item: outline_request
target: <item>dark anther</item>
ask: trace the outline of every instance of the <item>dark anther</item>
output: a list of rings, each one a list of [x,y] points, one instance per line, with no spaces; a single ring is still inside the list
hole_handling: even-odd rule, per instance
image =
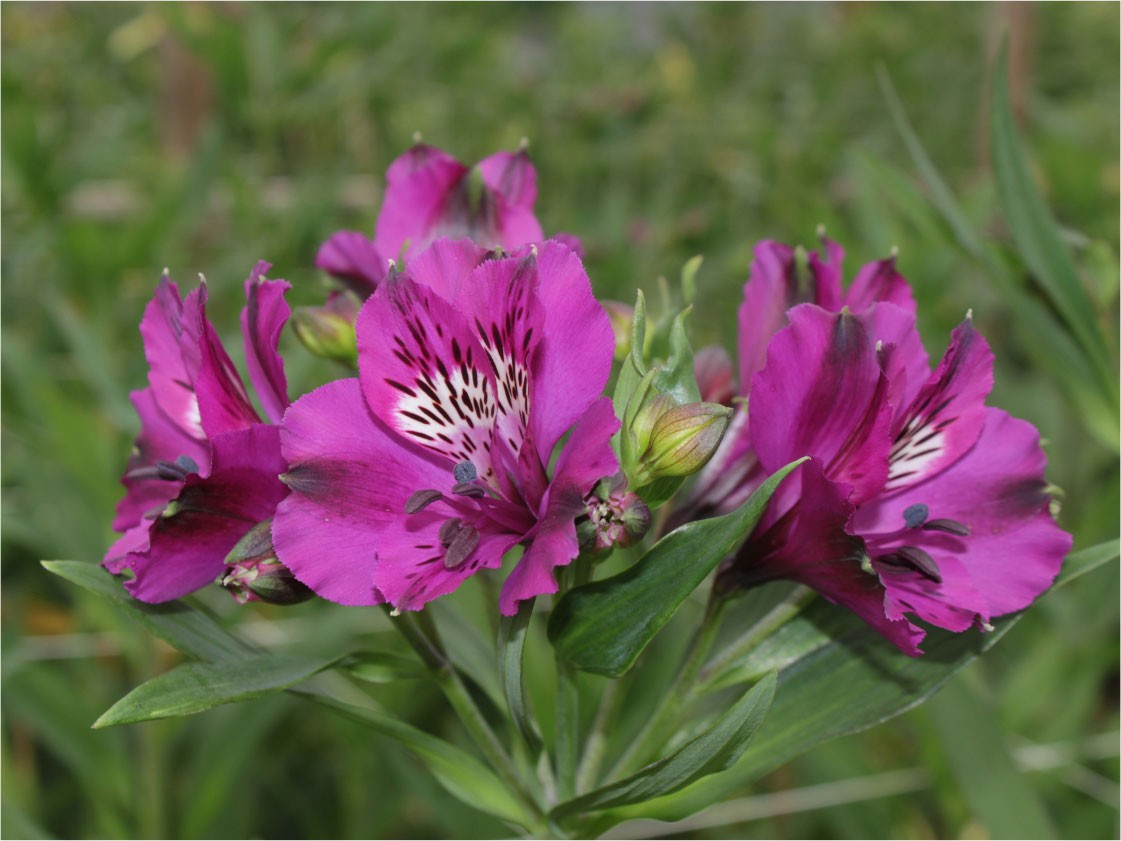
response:
[[[438,536],[440,543],[446,547],[450,545],[462,527],[462,521],[458,518],[451,518],[443,523],[439,531]]]
[[[442,492],[432,489],[418,491],[412,494],[406,502],[404,510],[406,514],[414,514],[422,510],[429,505],[443,498]]]
[[[904,520],[907,528],[916,528],[922,526],[926,521],[929,514],[929,509],[927,505],[920,503],[916,503],[906,508],[903,513]]]
[[[181,481],[185,479],[189,470],[176,462],[159,461],[156,465],[156,470],[158,478],[166,480]]]
[[[189,473],[193,472],[196,473],[200,470],[197,464],[193,459],[186,455],[181,455],[175,459],[175,464],[186,470]]]
[[[474,484],[461,482],[452,487],[452,492],[455,494],[465,496],[472,498],[481,498],[485,495],[485,491],[481,486]]]
[[[473,527],[464,525],[456,533],[451,543],[447,548],[444,560],[445,568],[454,569],[464,563],[478,545],[480,538],[479,532]]]
[[[472,482],[477,479],[477,471],[471,461],[463,461],[455,465],[453,472],[454,478],[458,484],[463,484]]]
[[[971,529],[966,525],[956,520],[943,518],[930,520],[923,524],[923,528],[927,530],[932,530],[941,531],[963,537],[971,535]]]
[[[942,578],[936,562],[928,553],[918,547],[908,546],[902,546],[894,553],[879,557],[878,561],[889,566],[908,568],[937,583],[942,583]]]

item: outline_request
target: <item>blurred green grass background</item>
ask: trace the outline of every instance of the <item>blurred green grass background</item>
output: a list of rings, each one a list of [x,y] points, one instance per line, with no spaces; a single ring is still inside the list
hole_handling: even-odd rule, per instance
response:
[[[734,314],[755,240],[774,238],[811,244],[818,222],[849,249],[848,271],[894,247],[920,302],[920,324],[935,355],[968,307],[998,353],[995,403],[1037,424],[1048,443],[1051,479],[1066,491],[1061,520],[1081,548],[1117,535],[1119,498],[1116,452],[1096,442],[1056,379],[1038,371],[1000,293],[930,208],[875,78],[877,65],[887,69],[923,142],[979,230],[1006,243],[989,161],[987,123],[992,59],[1003,35],[1010,35],[1012,92],[1027,148],[1116,352],[1118,217],[1118,8],[1116,4],[392,4],[3,4],[2,13],[2,292],[3,834],[7,837],[493,837],[505,827],[447,797],[401,749],[285,695],[197,716],[95,733],[88,725],[127,689],[173,663],[172,654],[111,610],[41,571],[40,558],[98,560],[108,542],[119,479],[136,426],[126,394],[144,384],[145,366],[136,324],[163,266],[185,286],[201,271],[211,284],[211,320],[233,338],[242,280],[259,257],[294,284],[295,303],[317,303],[324,288],[312,264],[317,244],[338,227],[373,229],[384,170],[416,132],[469,163],[528,136],[539,175],[538,214],[546,229],[580,235],[599,295],[625,300],[704,253],[695,323],[697,342],[734,342]],[[1118,572],[1111,564],[1040,603],[1000,645],[927,705],[882,727],[824,746],[773,774],[744,795],[786,795],[736,804],[717,824],[669,828],[682,837],[1005,837],[1029,799],[1042,807],[1041,837],[1117,837]],[[359,640],[379,647],[393,644],[380,615],[319,604],[238,612],[217,592],[206,601],[264,643],[324,651]],[[406,683],[384,687],[378,699],[425,727],[457,737],[434,689]],[[980,733],[1024,772],[994,786],[971,754]],[[334,374],[285,337],[293,394]]]

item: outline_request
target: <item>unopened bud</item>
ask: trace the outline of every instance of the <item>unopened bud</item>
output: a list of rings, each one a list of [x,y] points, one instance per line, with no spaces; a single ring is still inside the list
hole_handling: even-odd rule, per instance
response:
[[[297,604],[315,596],[314,592],[295,578],[291,571],[277,559],[272,543],[271,532],[272,519],[268,519],[258,524],[248,531],[226,557],[225,562],[229,568],[226,574],[218,579],[218,583],[231,592],[235,600],[242,604],[258,600],[281,605]]]
[[[715,452],[726,429],[732,412],[730,408],[713,403],[694,403],[674,407],[661,413],[653,425],[647,446],[639,462],[639,476],[633,480],[639,487],[660,478],[689,476],[703,467]]]
[[[606,551],[614,547],[627,547],[639,542],[649,530],[651,519],[650,510],[644,501],[635,494],[625,492],[625,477],[621,473],[612,480],[606,481],[585,497],[585,515],[579,518],[576,524],[578,540],[582,551],[594,553]]]
[[[349,294],[337,291],[331,293],[325,305],[318,307],[298,307],[292,316],[292,324],[298,338],[310,352],[318,356],[339,361],[352,366],[357,365],[357,352],[355,322],[358,311],[358,302]]]

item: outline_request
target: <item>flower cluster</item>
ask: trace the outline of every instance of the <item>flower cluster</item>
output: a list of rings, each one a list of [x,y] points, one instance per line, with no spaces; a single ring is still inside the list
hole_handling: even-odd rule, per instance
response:
[[[132,395],[142,423],[114,527],[122,534],[103,561],[144,602],[172,600],[217,579],[240,599],[291,603],[313,595],[343,604],[418,610],[481,571],[499,569],[514,547],[523,549],[504,577],[497,609],[512,616],[521,602],[557,590],[557,568],[642,540],[657,508],[691,472],[697,479],[665,513],[673,526],[737,509],[774,471],[804,456],[811,458],[784,482],[746,543],[721,566],[714,585],[717,598],[778,577],[800,582],[853,611],[908,654],[918,654],[923,631],[912,619],[960,632],[1026,606],[1053,581],[1071,540],[1052,520],[1036,429],[984,404],[992,385],[992,353],[967,316],[933,374],[916,329],[914,297],[892,258],[865,265],[844,289],[841,247],[825,238],[813,254],[769,241],[758,245],[739,313],[739,386],[726,351],[709,347],[695,354],[690,383],[669,383],[669,365],[619,375],[636,396],[628,409],[603,395],[616,360],[643,358],[644,348],[615,348],[620,319],[634,312],[597,303],[574,237],[545,237],[534,213],[536,174],[525,149],[495,154],[470,168],[420,141],[392,164],[374,236],[343,230],[322,245],[315,263],[339,283],[324,306],[296,312],[293,327],[310,351],[355,365],[357,376],[326,383],[290,403],[277,340],[290,315],[284,281],[266,280],[264,262],[245,281],[244,355],[260,414],[205,313],[206,284],[182,298],[174,282],[162,280],[140,326],[150,370],[148,387]]]

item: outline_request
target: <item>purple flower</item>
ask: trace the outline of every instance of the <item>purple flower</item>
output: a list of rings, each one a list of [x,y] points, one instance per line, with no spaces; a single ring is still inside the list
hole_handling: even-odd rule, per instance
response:
[[[789,311],[790,326],[776,335],[767,350],[765,367],[753,378],[750,428],[761,469],[769,473],[803,454],[814,457],[781,486],[762,522],[737,556],[721,572],[719,586],[725,589],[780,578],[800,581],[854,611],[907,654],[915,656],[924,633],[907,615],[957,633],[1028,605],[1054,581],[1072,540],[1050,517],[1044,458],[1034,426],[983,404],[992,386],[992,353],[969,319],[957,328],[938,368],[931,374],[911,314],[883,302],[860,313],[833,313],[809,304]]]
[[[878,301],[890,302],[913,314],[915,305],[909,286],[896,269],[894,256],[863,265],[846,291],[842,287],[843,247],[822,236],[822,251],[808,253],[774,241],[761,241],[756,247],[739,314],[739,397],[749,400],[753,376],[763,367],[767,345],[775,334],[786,325],[789,308],[808,302],[834,312],[846,307],[857,314]],[[717,453],[699,474],[696,482],[675,518],[675,522],[730,512],[742,504],[767,477],[756,459],[748,430],[747,413],[742,406],[734,416]],[[698,385],[707,383],[719,375],[712,369],[717,360],[701,355],[697,356]]]
[[[283,454],[291,466],[284,478],[292,493],[278,508],[272,533],[279,559],[320,596],[349,605],[387,603],[411,611],[452,590],[480,569],[500,567],[504,553],[519,543],[527,547],[503,585],[500,610],[512,615],[520,600],[556,590],[553,568],[567,564],[580,552],[575,520],[587,512],[586,499],[601,478],[613,476],[618,468],[609,440],[619,426],[609,400],[600,396],[612,366],[613,339],[608,317],[594,298],[579,257],[555,241],[502,258],[468,241],[440,241],[411,261],[405,273],[392,273],[365,305],[358,318],[359,378],[333,382],[298,400],[286,413],[282,431]],[[550,478],[547,471],[557,442],[571,429]]]
[[[106,553],[103,563],[114,574],[129,570],[134,574],[125,587],[141,601],[160,602],[178,598],[212,581],[224,570],[225,556],[249,528],[270,516],[286,491],[278,476],[286,468],[280,454],[279,428],[261,421],[236,370],[204,312],[207,294],[205,284],[181,299],[177,286],[165,276],[148,306],[140,326],[150,370],[148,387],[130,395],[141,420],[141,429],[123,481],[128,493],[119,505],[113,527],[123,534]],[[248,371],[268,421],[278,422],[288,405],[287,384],[276,342],[290,312],[284,297],[288,282],[264,280],[269,264],[260,262],[245,283],[247,303],[241,317]]]
[[[541,241],[544,234],[533,212],[537,194],[535,170],[524,147],[515,152],[499,152],[481,161],[476,168],[477,174],[441,150],[418,142],[389,166],[385,194],[373,241],[359,232],[345,231],[334,233],[320,249],[315,265],[343,281],[363,301],[386,276],[388,260],[417,254],[438,238],[467,238],[486,248],[500,248],[511,251],[522,245]]]

